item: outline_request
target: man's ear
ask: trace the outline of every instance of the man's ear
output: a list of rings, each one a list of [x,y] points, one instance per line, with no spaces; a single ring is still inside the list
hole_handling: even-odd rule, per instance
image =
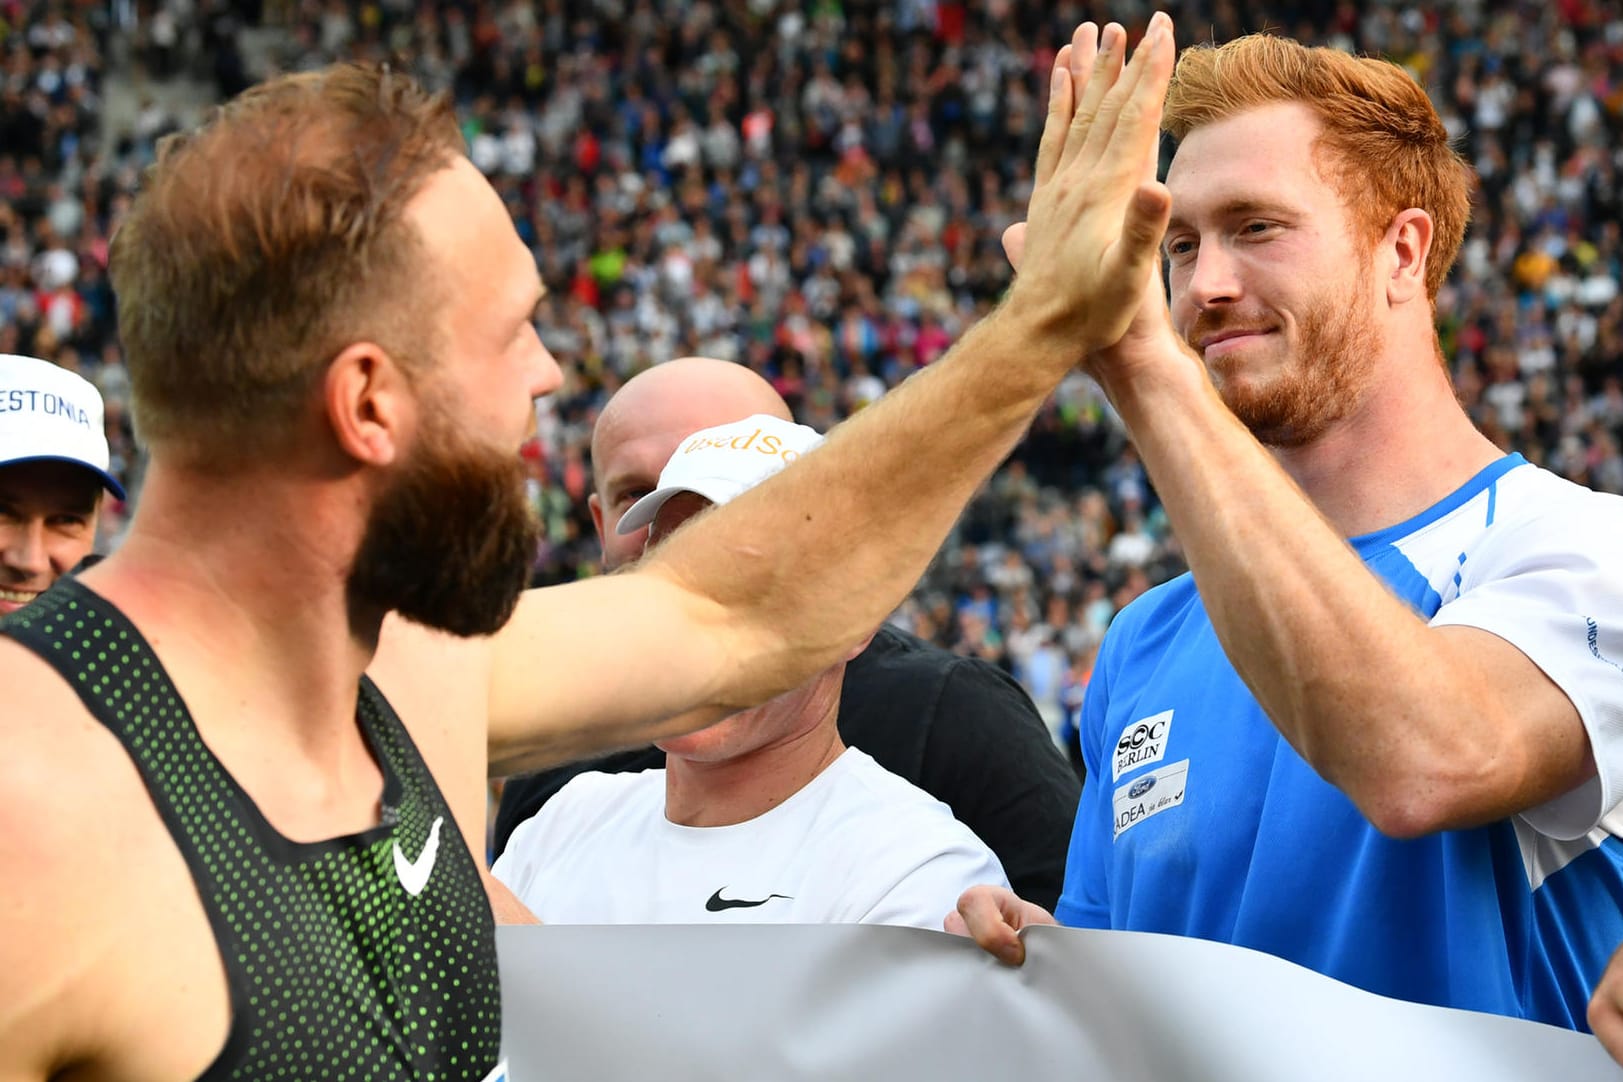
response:
[[[1385,248],[1392,256],[1391,269],[1385,286],[1388,303],[1394,306],[1427,297],[1426,269],[1435,227],[1429,214],[1420,208],[1410,208],[1399,213],[1393,220],[1384,239]]]
[[[606,547],[606,537],[603,510],[599,494],[595,491],[588,495],[588,505],[600,547]]]
[[[381,466],[391,464],[402,449],[408,428],[414,423],[417,408],[412,386],[403,368],[379,344],[363,342],[349,345],[329,363],[323,387],[323,398],[329,423],[341,450],[362,464]]]

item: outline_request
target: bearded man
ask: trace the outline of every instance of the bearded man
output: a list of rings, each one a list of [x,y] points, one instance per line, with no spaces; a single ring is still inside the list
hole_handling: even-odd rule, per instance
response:
[[[690,733],[795,687],[850,652],[908,592],[967,502],[1082,354],[1118,339],[1150,275],[1165,206],[1133,170],[1093,176],[1100,154],[1119,141],[1149,153],[1173,49],[1162,32],[1097,106],[1104,122],[1092,151],[1067,159],[1086,205],[1050,199],[1031,207],[1031,220],[1061,243],[1034,260],[1006,304],[904,389],[831,432],[821,450],[680,531],[633,571],[521,596],[533,550],[518,451],[534,419],[532,402],[562,380],[532,321],[544,287],[500,197],[467,158],[452,105],[383,65],[346,65],[276,78],[230,102],[199,132],[168,143],[112,242],[111,267],[139,434],[152,453],[140,508],[119,551],[1,620],[0,831],[0,1075],[13,1079],[476,1079],[502,1077],[493,915],[469,836],[481,831],[483,770]],[[1112,258],[1077,262],[1091,232],[1123,238]]]
[[[1053,916],[999,888],[968,891],[949,923],[1013,963],[1024,957],[1016,931],[1030,922],[1183,934],[1263,950],[1381,995],[1584,1028],[1587,1002],[1623,929],[1623,562],[1623,500],[1577,486],[1498,448],[1475,429],[1453,394],[1435,327],[1434,303],[1465,232],[1472,180],[1423,88],[1398,66],[1263,34],[1183,53],[1166,101],[1166,129],[1180,141],[1166,177],[1172,208],[1164,243],[1171,300],[1151,290],[1124,339],[1087,362],[1128,425],[1187,556],[1192,572],[1145,594],[1116,617],[1101,647],[1079,723],[1087,773],[1060,901]],[[1075,61],[1093,45],[1084,35],[1068,46]],[[1042,239],[1035,227],[1024,235],[1024,259]]]

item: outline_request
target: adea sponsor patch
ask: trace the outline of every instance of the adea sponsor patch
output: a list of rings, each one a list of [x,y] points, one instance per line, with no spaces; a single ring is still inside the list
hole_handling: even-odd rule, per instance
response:
[[[1153,816],[1180,805],[1184,800],[1189,761],[1185,759],[1139,776],[1116,788],[1113,795],[1114,827],[1113,837],[1118,839],[1124,831]]]
[[[1170,709],[1130,724],[1122,731],[1114,751],[1112,781],[1119,780],[1124,772],[1160,761],[1165,757],[1174,712]]]

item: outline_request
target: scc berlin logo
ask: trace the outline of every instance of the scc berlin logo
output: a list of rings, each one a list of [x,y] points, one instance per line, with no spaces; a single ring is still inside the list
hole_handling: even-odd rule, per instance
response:
[[[1117,751],[1122,752],[1141,747],[1147,742],[1160,740],[1166,733],[1167,723],[1164,719],[1150,724],[1141,723],[1130,732],[1124,734],[1118,742]]]

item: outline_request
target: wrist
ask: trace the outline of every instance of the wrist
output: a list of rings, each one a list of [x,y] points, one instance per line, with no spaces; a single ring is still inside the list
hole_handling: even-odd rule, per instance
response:
[[[1035,289],[1020,289],[1018,283],[989,317],[1022,360],[1022,365],[1041,373],[1048,380],[1050,389],[1085,360],[1086,353],[1064,321],[1053,318],[1053,305],[1035,294]]]
[[[1175,338],[1168,335],[1135,352],[1130,361],[1121,356],[1123,346],[1113,348],[1108,359],[1102,358],[1090,365],[1090,372],[1099,383],[1106,396],[1131,431],[1162,416],[1184,416],[1204,399],[1221,405],[1202,363]]]

